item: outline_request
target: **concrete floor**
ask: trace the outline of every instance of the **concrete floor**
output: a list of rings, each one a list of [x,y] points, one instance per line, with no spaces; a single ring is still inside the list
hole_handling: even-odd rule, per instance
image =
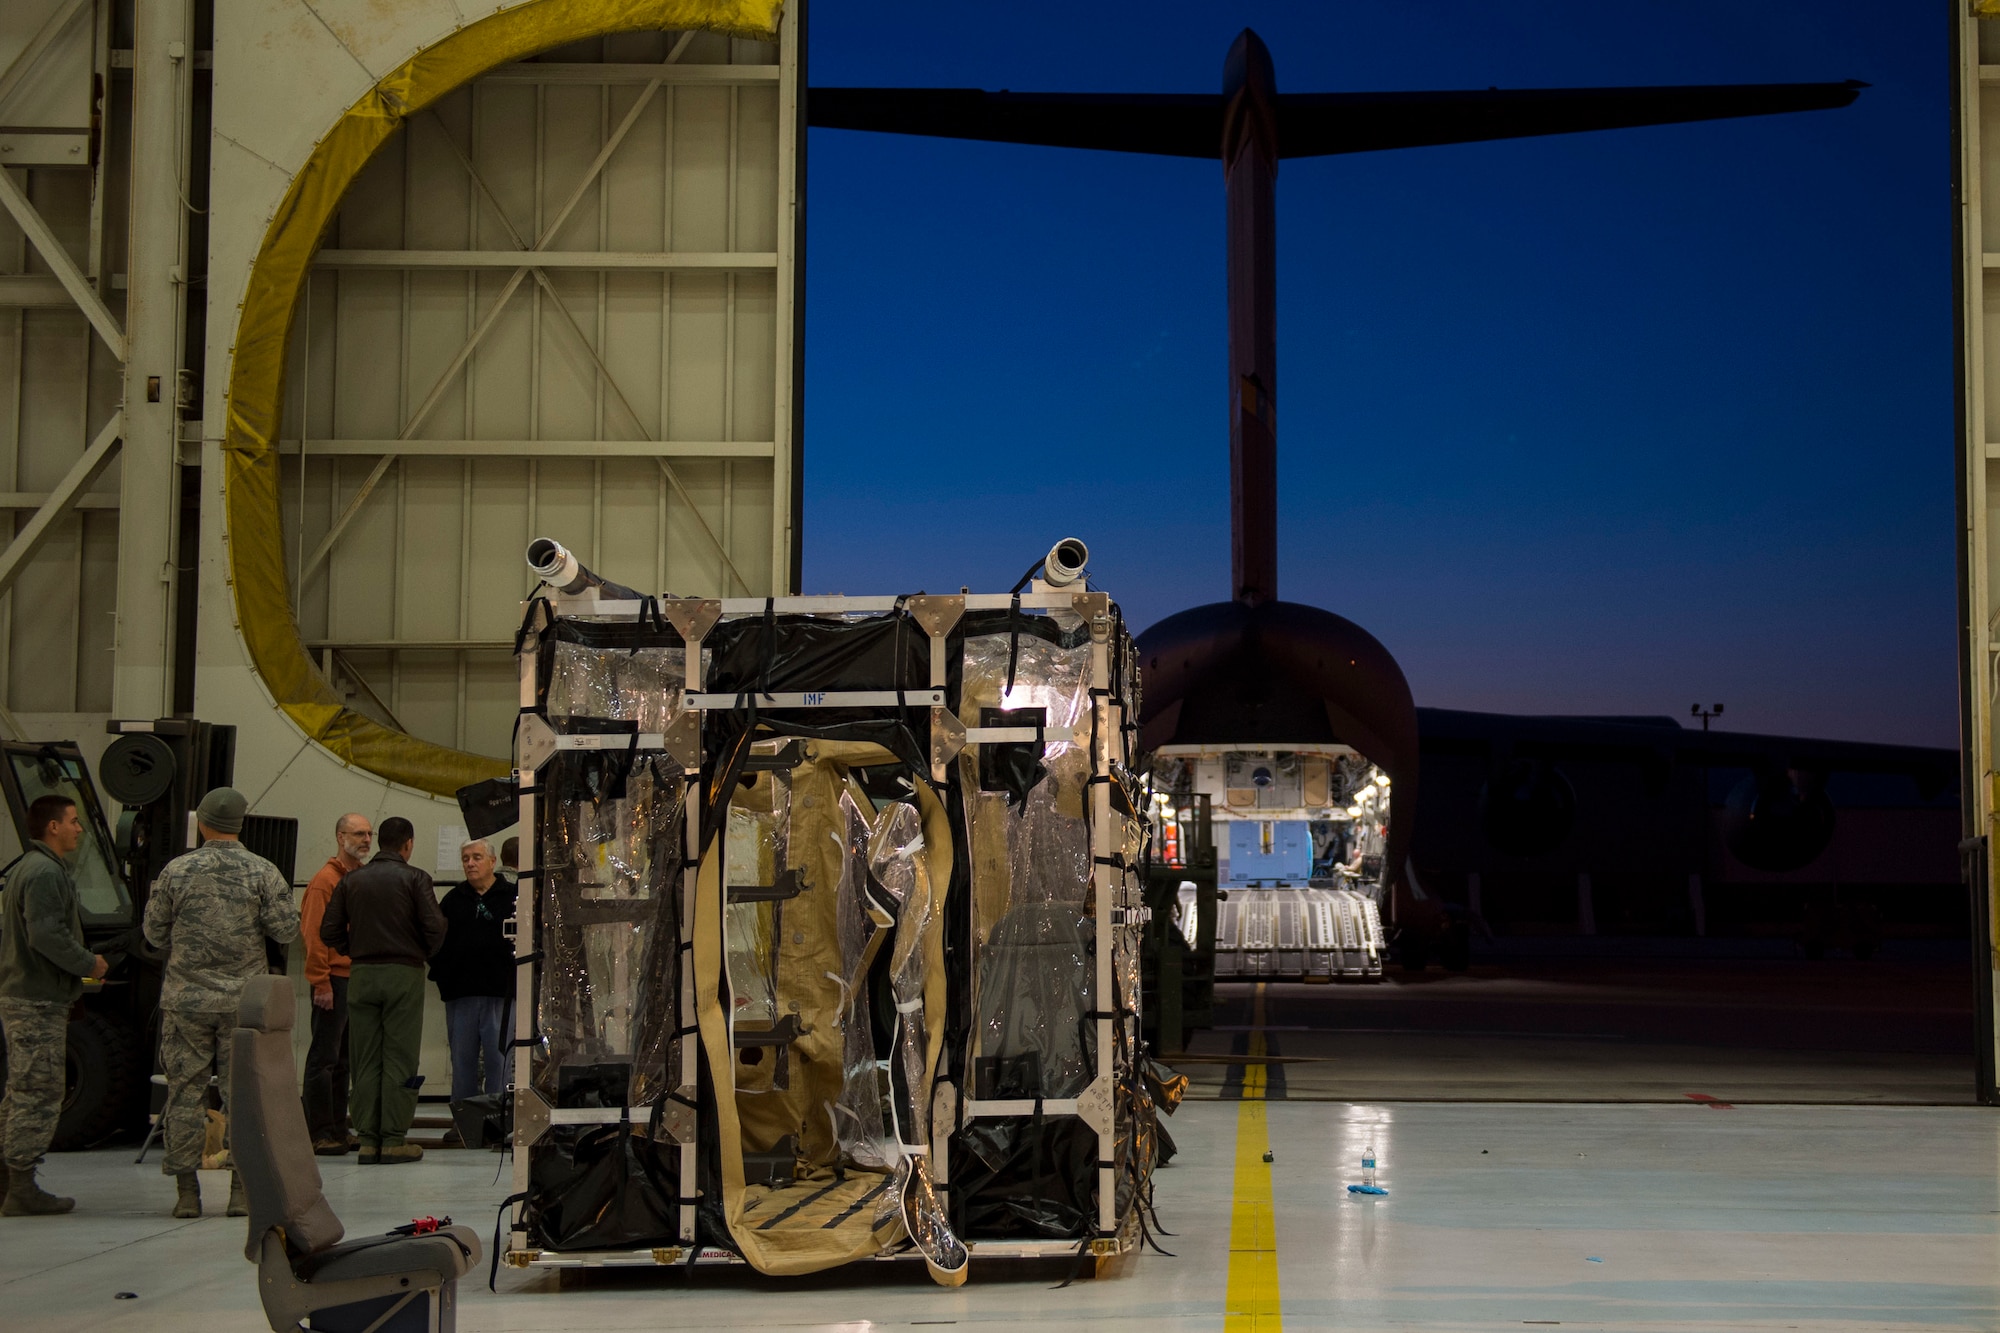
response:
[[[1250,1328],[1227,1317],[1233,1216],[1269,1175],[1283,1325],[1261,1320],[1256,1328],[1516,1329],[1548,1324],[1587,1329],[1992,1330],[2000,1321],[2000,1113],[1978,1108],[1627,1105],[1260,1103],[1186,1104],[1170,1124],[1182,1156],[1159,1176],[1159,1210],[1177,1258],[1146,1254],[1115,1275],[1052,1291],[1063,1269],[976,1265],[965,1289],[940,1291],[913,1264],[869,1264],[805,1280],[767,1280],[745,1270],[555,1274],[502,1272],[499,1295],[486,1292],[484,1267],[462,1290],[462,1330],[797,1328],[849,1330],[966,1324],[994,1330],[1043,1329],[1056,1320],[1105,1330]],[[216,1333],[263,1328],[239,1220],[171,1221],[169,1182],[122,1149],[56,1157],[47,1169],[48,1183],[80,1197],[79,1212],[60,1219],[0,1219],[0,1328],[84,1333]],[[505,1187],[496,1154],[459,1151],[399,1169],[327,1163],[326,1194],[353,1234],[380,1231],[420,1213],[448,1213],[488,1234]],[[1390,1195],[1367,1202],[1344,1191],[1371,1139]],[[1265,1114],[1275,1164],[1237,1150],[1238,1116]],[[219,1205],[227,1182],[212,1174],[206,1192]]]
[[[1735,1102],[1971,1105],[1972,987],[1969,966],[1949,961],[1595,958],[1516,959],[1453,975],[1436,968],[1412,977],[1393,968],[1379,985],[1268,983],[1263,1031],[1273,1070],[1271,1097],[1365,1100],[1681,1101],[1691,1094]],[[1195,1080],[1197,1096],[1232,1096],[1247,1055],[1254,987],[1247,983],[1218,986],[1216,1028],[1194,1034],[1178,1064]]]

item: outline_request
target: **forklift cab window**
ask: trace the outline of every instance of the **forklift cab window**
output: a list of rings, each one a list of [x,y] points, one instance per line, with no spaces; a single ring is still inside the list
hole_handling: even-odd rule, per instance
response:
[[[25,844],[25,812],[36,798],[52,793],[76,802],[85,837],[70,860],[77,888],[80,912],[86,925],[131,924],[131,898],[112,858],[103,818],[84,773],[81,758],[13,744],[8,749],[9,802]]]

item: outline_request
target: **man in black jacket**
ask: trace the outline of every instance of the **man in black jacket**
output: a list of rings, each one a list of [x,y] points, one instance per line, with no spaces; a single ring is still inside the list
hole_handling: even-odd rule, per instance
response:
[[[504,1093],[507,1081],[505,1018],[515,987],[515,954],[502,924],[515,913],[516,887],[498,874],[491,844],[481,839],[465,842],[459,851],[466,880],[448,892],[440,905],[448,926],[445,942],[432,961],[430,973],[445,1004],[452,1073],[451,1097],[455,1103],[476,1095],[483,1091],[490,1094]]]
[[[348,993],[351,1079],[350,1114],[362,1164],[399,1164],[422,1159],[422,1148],[404,1141],[416,1110],[426,962],[441,946],[447,930],[429,874],[407,863],[415,832],[409,820],[396,817],[383,821],[379,831],[380,850],[371,862],[349,873],[333,890],[320,926],[322,942],[351,959]]]

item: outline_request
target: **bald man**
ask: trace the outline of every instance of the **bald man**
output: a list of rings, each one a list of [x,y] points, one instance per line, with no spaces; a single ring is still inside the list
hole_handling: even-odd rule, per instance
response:
[[[352,811],[339,817],[334,828],[336,851],[310,881],[301,903],[301,932],[306,942],[306,975],[312,992],[311,1039],[304,1070],[303,1104],[308,1127],[317,1155],[342,1156],[354,1147],[349,1125],[349,1054],[347,993],[351,962],[347,956],[324,943],[319,930],[335,887],[351,872],[366,862],[372,852],[373,828],[367,816]]]

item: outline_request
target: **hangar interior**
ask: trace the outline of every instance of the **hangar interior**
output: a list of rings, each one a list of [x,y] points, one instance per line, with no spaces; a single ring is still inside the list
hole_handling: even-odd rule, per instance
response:
[[[806,4],[754,0],[14,0],[0,7],[0,725],[11,739],[73,741],[95,765],[112,721],[189,714],[235,726],[233,779],[268,814],[297,820],[295,880],[332,851],[332,816],[411,818],[420,859],[445,877],[466,818],[453,789],[513,767],[523,603],[538,579],[519,562],[536,537],[557,538],[591,568],[647,591],[735,601],[732,615],[801,592]],[[1350,749],[1171,754],[1187,781],[1161,783],[1162,861],[1194,963],[1206,962],[1205,1019],[1159,1051],[1192,1079],[1154,1186],[1170,1256],[1065,1254],[938,1291],[919,1264],[866,1265],[790,1284],[646,1254],[637,1273],[605,1274],[593,1259],[499,1270],[494,1291],[467,1279],[459,1315],[471,1327],[1041,1325],[1277,1329],[1400,1322],[1415,1327],[1981,1327],[2000,1317],[1992,1264],[2000,1157],[1980,1096],[1993,1087],[1991,838],[1968,898],[1949,852],[1963,826],[1990,832],[1996,795],[1989,182],[2000,180],[2000,22],[1957,23],[1967,740],[1962,765],[1933,781],[1934,754],[1846,771],[1823,792],[1839,821],[1804,861],[1758,866],[1729,843],[1730,802],[1756,768],[1690,751],[1658,773],[1626,752],[1658,751],[1627,733],[1540,751],[1423,709],[1423,778],[1403,793]],[[26,1223],[0,1222],[0,1280],[26,1327],[252,1328],[263,1318],[233,1222],[170,1223],[132,1142],[51,1158],[50,1177],[83,1200],[76,1214],[20,1241]],[[479,1225],[526,1180],[532,1158],[448,1152],[384,1176],[347,1158],[318,1172],[351,1235],[431,1213]],[[1407,882],[1382,876],[1392,800],[1468,834],[1425,842],[1421,817]],[[1635,838],[1667,848],[1642,874],[1597,848]],[[439,1006],[431,1005],[424,1070],[447,1075]],[[1206,911],[1240,947],[1198,959]],[[487,20],[543,34],[466,47]],[[1609,826],[1604,810],[1650,809],[1659,826]],[[344,133],[383,121],[367,151],[340,156]],[[1272,782],[1233,780],[1232,763],[1272,760]],[[1365,1155],[1387,1196],[1352,1194]],[[1390,938],[1430,922],[1421,955]],[[1300,940],[1300,975],[1282,971],[1283,940]]]

